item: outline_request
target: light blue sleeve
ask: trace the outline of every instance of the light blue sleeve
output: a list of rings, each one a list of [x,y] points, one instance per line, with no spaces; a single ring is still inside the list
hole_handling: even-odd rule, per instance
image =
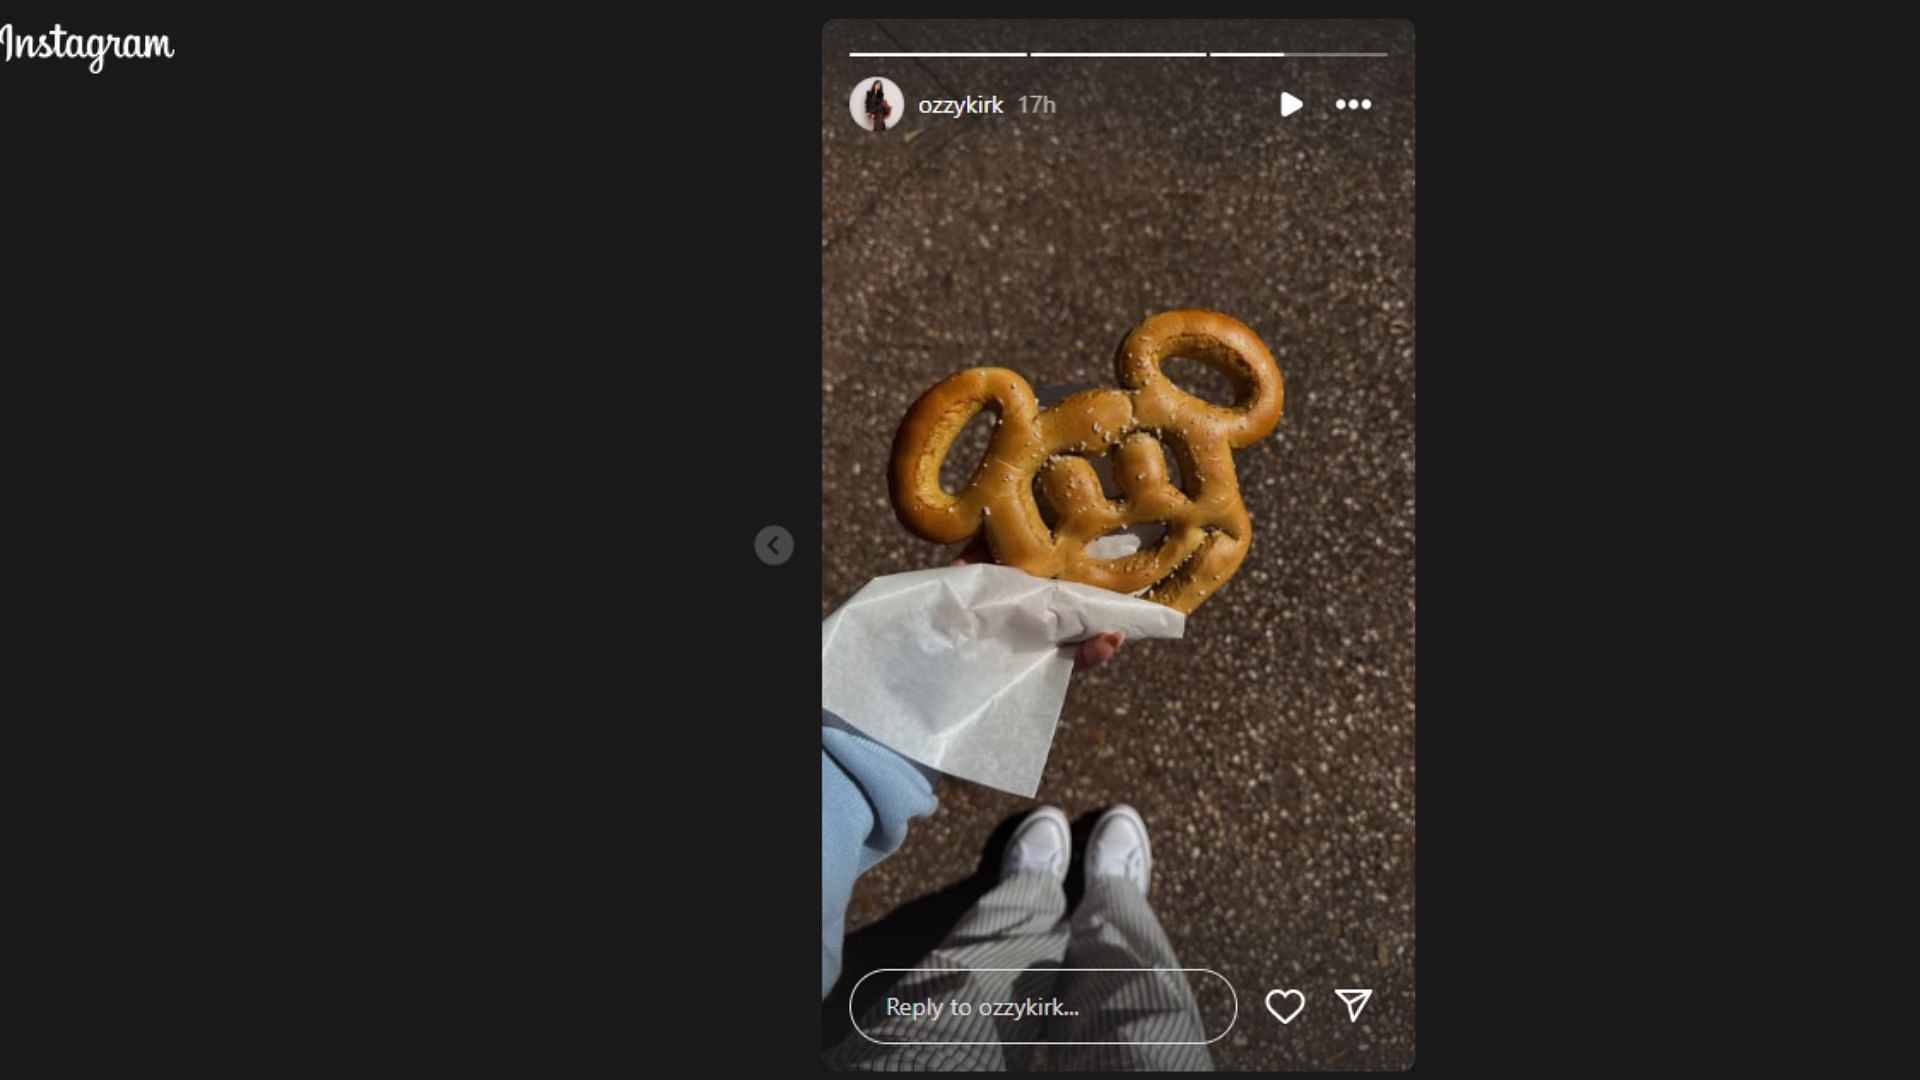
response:
[[[846,913],[854,879],[899,848],[906,834],[908,818],[929,815],[937,805],[931,782],[938,774],[839,724],[838,718],[829,713],[822,715],[822,995],[823,1001],[840,975]]]

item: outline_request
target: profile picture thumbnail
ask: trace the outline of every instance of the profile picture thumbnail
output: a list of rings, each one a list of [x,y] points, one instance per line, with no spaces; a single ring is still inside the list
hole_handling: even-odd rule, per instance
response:
[[[850,97],[850,111],[855,122],[869,132],[883,133],[899,123],[906,110],[905,97],[899,86],[890,79],[876,76],[861,80],[855,87]]]

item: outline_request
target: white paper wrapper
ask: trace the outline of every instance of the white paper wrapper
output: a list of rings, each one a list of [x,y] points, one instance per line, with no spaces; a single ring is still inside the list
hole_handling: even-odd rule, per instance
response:
[[[1124,630],[1129,640],[1182,637],[1185,615],[1166,606],[1094,587],[1039,578],[1009,566],[974,564],[883,576],[872,581],[823,622],[823,708],[863,734],[926,766],[1001,790],[1029,797],[1035,794],[1064,702],[1075,650],[1061,646],[1105,633]]]

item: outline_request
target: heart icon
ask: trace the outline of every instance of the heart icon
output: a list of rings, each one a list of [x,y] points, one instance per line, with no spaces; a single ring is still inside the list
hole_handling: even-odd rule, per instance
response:
[[[1289,1023],[1304,1009],[1305,997],[1303,992],[1298,990],[1274,989],[1267,994],[1265,1000],[1266,1008],[1283,1024]],[[1284,1014],[1273,1004],[1276,996],[1298,999],[1291,1010]]]

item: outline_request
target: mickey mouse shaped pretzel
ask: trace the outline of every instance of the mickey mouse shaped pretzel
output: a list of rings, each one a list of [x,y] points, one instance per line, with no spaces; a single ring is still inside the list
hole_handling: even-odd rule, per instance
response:
[[[1250,329],[1230,316],[1185,308],[1153,315],[1129,332],[1115,357],[1119,388],[1077,392],[1042,411],[1029,384],[1017,373],[1003,368],[973,368],[953,374],[925,393],[909,410],[894,440],[890,479],[892,502],[903,525],[926,540],[957,544],[983,532],[995,561],[1030,573],[1132,593],[1189,613],[1230,579],[1245,557],[1251,537],[1250,520],[1239,496],[1231,450],[1250,446],[1271,432],[1282,413],[1282,376],[1266,347]],[[941,489],[938,473],[957,435],[982,408],[993,408],[999,416],[988,450],[970,481],[955,495]],[[1196,359],[1225,374],[1235,385],[1238,400],[1230,407],[1213,405],[1174,386],[1160,367],[1169,355]],[[1088,542],[1135,525],[1165,524],[1160,542],[1121,558],[1089,557]],[[1108,498],[1089,459],[1109,453],[1119,497]],[[1170,445],[1181,474],[1181,487],[1171,484],[1160,441]],[[1035,478],[1057,521],[1050,529],[1034,497]]]

